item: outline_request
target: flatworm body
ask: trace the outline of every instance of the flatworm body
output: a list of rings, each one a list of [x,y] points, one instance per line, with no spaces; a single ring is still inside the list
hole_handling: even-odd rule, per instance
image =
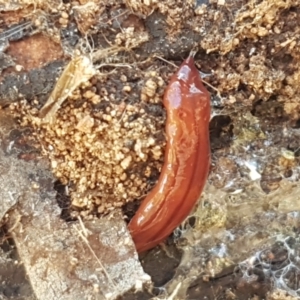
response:
[[[157,184],[149,193],[142,203],[128,226],[139,253],[154,247],[168,237],[172,232],[190,213],[201,194],[209,173],[210,159],[209,125],[210,115],[210,96],[203,84],[199,72],[195,66],[193,58],[189,57],[182,64],[178,70],[172,77],[164,95],[163,102],[167,112],[166,131],[167,141],[164,164]]]

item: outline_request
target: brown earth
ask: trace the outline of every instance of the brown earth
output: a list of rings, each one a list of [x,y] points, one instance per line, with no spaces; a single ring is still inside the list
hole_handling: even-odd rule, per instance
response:
[[[125,217],[130,218],[141,200],[156,182],[163,162],[165,139],[164,133],[165,111],[160,100],[171,75],[192,50],[198,50],[195,59],[198,68],[207,75],[204,79],[211,94],[212,114],[210,129],[212,160],[211,172],[202,202],[188,222],[169,239],[164,250],[159,247],[140,257],[145,272],[151,275],[154,287],[148,291],[126,294],[122,299],[149,299],[156,296],[165,299],[289,299],[298,295],[299,266],[287,268],[293,259],[290,255],[297,248],[299,227],[298,207],[299,169],[300,80],[299,33],[300,2],[296,0],[228,1],[161,1],[122,0],[86,1],[73,2],[46,1],[40,2],[28,1],[16,9],[0,6],[1,77],[0,104],[4,111],[14,116],[22,130],[27,129],[24,145],[28,143],[28,137],[34,137],[33,147],[21,154],[20,159],[34,159],[41,154],[49,159],[52,171],[56,178],[57,199],[63,220],[73,221],[79,216],[89,221],[122,207]],[[94,63],[84,81],[81,71],[76,79],[72,93],[65,92],[71,87],[67,77],[62,83],[63,89],[57,88],[57,81],[70,61],[77,58],[86,57]],[[55,122],[40,122],[41,111],[55,86],[66,99],[55,114]],[[6,280],[6,290],[0,290],[7,297],[31,297],[22,289],[27,284],[15,282],[8,271],[1,271],[1,277]],[[69,74],[75,74],[84,64],[80,61],[70,67]],[[6,239],[3,238],[3,251],[10,252]],[[23,292],[13,293],[16,283]],[[281,233],[289,242],[281,238],[271,240]],[[20,274],[25,271],[18,267],[14,271]],[[267,259],[261,257],[266,251],[269,255]],[[2,237],[7,237],[4,225]],[[70,194],[64,193],[66,184]],[[222,255],[223,244],[227,250]],[[281,283],[284,278],[288,288]],[[251,263],[245,267],[248,258]]]

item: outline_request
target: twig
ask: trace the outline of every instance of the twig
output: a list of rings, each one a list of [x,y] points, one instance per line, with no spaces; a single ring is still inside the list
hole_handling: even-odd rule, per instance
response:
[[[88,232],[83,223],[80,217],[79,216],[79,220],[80,226],[82,230],[79,230],[76,225],[74,225],[74,229],[78,232],[79,235],[87,246],[94,257],[102,269],[108,280],[112,285],[113,287],[117,288],[116,284],[115,283],[111,277],[98,257],[90,245],[89,240],[88,242],[87,236]]]

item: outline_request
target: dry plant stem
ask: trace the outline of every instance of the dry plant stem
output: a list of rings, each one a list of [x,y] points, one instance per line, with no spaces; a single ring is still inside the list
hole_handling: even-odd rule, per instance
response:
[[[80,231],[76,225],[74,225],[74,229],[76,230],[83,241],[87,246],[92,254],[93,255],[100,266],[105,274],[107,278],[114,287],[116,287],[116,285],[112,278],[110,276],[102,263],[96,254],[91,247],[87,238],[88,234],[83,222],[82,221],[80,217],[79,216],[79,221],[81,229]]]
[[[93,53],[92,54],[92,60],[94,63],[103,59],[109,56],[116,54],[121,51],[127,51],[131,49],[127,49],[124,47],[122,47],[114,45],[111,47],[107,48],[98,50]]]

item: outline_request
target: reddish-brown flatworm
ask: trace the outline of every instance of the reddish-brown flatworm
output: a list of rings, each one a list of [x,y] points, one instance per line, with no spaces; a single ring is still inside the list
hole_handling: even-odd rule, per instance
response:
[[[209,121],[210,117],[210,96],[203,84],[199,72],[194,64],[194,59],[190,55],[182,64],[177,72],[173,75],[165,92],[163,102],[167,112],[166,131],[167,141],[164,164],[157,184],[144,200],[129,224],[129,229],[139,253],[154,247],[165,239],[189,214],[200,196],[207,179],[210,163]]]

